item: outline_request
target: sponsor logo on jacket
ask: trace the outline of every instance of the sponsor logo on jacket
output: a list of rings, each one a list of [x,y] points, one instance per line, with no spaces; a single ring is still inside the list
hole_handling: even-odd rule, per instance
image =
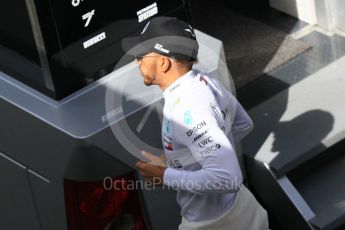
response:
[[[183,167],[181,162],[179,160],[175,160],[169,159],[168,161],[168,165],[172,168],[182,168]]]
[[[199,142],[198,145],[200,148],[204,148],[208,145],[213,142],[213,140],[211,136],[210,136],[205,139]]]
[[[207,148],[201,152],[200,151],[200,156],[203,157],[210,155],[211,153],[221,148],[221,145],[220,144],[216,144],[216,145],[211,146]]]
[[[207,134],[208,130],[205,131],[201,133],[195,137],[194,138],[193,142],[191,143],[193,143],[198,140],[206,134]]]
[[[186,132],[187,136],[190,137],[193,133],[197,132],[200,128],[201,129],[207,125],[206,122],[207,121],[202,121],[202,122],[198,124],[194,127]]]
[[[167,138],[163,137],[164,147],[164,148],[168,150],[173,151],[173,147],[171,141],[170,142]]]

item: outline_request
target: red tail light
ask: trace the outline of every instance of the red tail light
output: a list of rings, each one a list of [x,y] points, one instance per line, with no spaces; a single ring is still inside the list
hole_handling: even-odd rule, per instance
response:
[[[127,229],[136,230],[146,230],[146,228],[141,210],[138,191],[133,189],[129,190],[129,186],[127,186],[129,182],[134,183],[136,178],[132,175],[125,175],[107,180],[108,183],[113,185],[117,184],[122,186],[105,186],[104,181],[88,182],[81,182],[66,180],[64,182],[66,209],[69,230],[116,230]]]

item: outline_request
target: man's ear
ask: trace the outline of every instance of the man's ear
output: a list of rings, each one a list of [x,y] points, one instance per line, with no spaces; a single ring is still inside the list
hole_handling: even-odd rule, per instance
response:
[[[172,64],[170,59],[168,57],[162,56],[159,59],[159,63],[160,71],[165,73],[171,68],[171,64]]]

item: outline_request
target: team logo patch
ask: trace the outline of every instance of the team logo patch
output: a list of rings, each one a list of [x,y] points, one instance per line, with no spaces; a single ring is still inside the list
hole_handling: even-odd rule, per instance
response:
[[[142,31],[141,34],[145,33],[150,23],[150,20],[145,26]]]
[[[165,129],[168,134],[171,132],[171,123],[172,122],[168,121],[166,123]]]
[[[192,124],[193,120],[191,114],[190,115],[191,112],[190,111],[186,111],[184,114],[184,122],[187,126],[188,125]]]
[[[195,38],[196,36],[194,32],[192,27],[189,25],[189,28],[188,28],[184,30],[188,32],[192,34],[191,35]]]
[[[165,138],[163,138],[164,143],[164,147],[168,150],[173,151],[173,147],[171,142]]]

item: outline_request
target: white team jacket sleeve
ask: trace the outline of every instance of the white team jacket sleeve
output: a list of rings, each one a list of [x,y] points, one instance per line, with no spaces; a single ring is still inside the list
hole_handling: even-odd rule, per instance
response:
[[[194,101],[199,103],[199,105],[194,105],[189,108],[186,106],[182,106],[178,109],[174,110],[173,119],[174,124],[173,131],[175,140],[179,145],[188,150],[178,154],[190,154],[198,164],[202,167],[194,171],[184,170],[180,170],[172,168],[168,168],[164,174],[164,184],[172,187],[175,189],[187,190],[196,194],[227,193],[237,191],[242,183],[242,176],[240,168],[234,148],[223,131],[219,126],[212,110],[205,101]],[[184,168],[192,162],[188,161],[186,162],[181,162]],[[182,157],[180,159],[189,159]]]
[[[233,121],[231,130],[235,143],[237,143],[242,140],[245,136],[251,132],[253,128],[253,123],[251,119],[240,103],[236,101],[236,109],[235,116]]]

